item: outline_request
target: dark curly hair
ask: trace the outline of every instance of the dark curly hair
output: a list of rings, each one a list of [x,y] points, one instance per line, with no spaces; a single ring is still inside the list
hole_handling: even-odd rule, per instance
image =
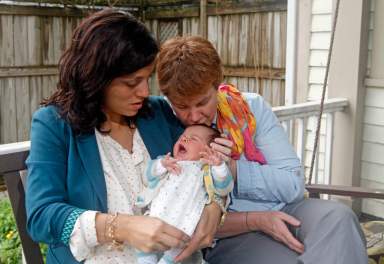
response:
[[[55,93],[49,98],[43,101],[41,105],[54,105],[58,107],[60,115],[69,123],[74,131],[79,134],[92,132],[94,128],[100,129],[102,123],[106,121],[106,116],[102,111],[105,89],[115,78],[132,73],[154,62],[159,49],[155,40],[145,26],[130,14],[109,8],[95,13],[88,17],[75,29],[70,46],[61,57],[59,63],[59,81]],[[130,126],[134,125],[135,119],[138,115],[148,114],[149,108],[148,102],[144,104],[136,117],[126,117],[127,122]]]

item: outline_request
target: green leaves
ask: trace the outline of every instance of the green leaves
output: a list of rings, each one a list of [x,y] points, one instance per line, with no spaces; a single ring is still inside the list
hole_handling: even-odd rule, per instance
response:
[[[21,244],[13,214],[12,209],[10,203],[8,199],[2,199],[0,202],[0,263],[5,264],[16,264],[21,263]]]
[[[0,264],[17,264],[22,263],[21,247],[21,243],[19,235],[17,229],[16,224],[9,199],[0,199]],[[46,257],[47,249],[48,248],[46,244],[40,244],[40,248],[45,262]]]

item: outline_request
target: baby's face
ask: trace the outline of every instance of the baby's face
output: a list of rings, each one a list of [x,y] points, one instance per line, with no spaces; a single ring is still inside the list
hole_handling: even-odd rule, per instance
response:
[[[183,134],[180,137],[174,146],[173,151],[174,157],[180,160],[200,160],[200,152],[204,151],[204,146],[206,146],[210,137],[212,133],[209,128],[201,126],[194,126],[190,127],[187,127]]]

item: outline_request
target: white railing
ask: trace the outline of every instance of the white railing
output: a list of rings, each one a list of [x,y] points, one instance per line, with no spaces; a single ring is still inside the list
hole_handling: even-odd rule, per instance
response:
[[[320,102],[308,102],[306,103],[296,104],[288,106],[281,106],[272,108],[274,112],[281,122],[297,152],[300,159],[304,165],[304,159],[306,151],[305,147],[307,140],[307,135],[312,131],[314,134],[315,127],[307,127],[307,122],[309,118],[318,117]],[[334,114],[345,110],[348,105],[348,100],[344,98],[327,99],[324,105],[325,129],[325,148],[324,155],[325,157],[323,166],[324,168],[324,177],[320,182],[318,178],[319,158],[316,159],[314,171],[314,175],[315,183],[319,183],[328,184],[330,181],[330,175],[332,156],[333,133],[334,129]],[[15,143],[0,145],[0,160],[8,154],[24,152],[29,150],[30,142],[28,141]],[[313,142],[308,142],[308,144],[313,145]]]
[[[281,106],[272,108],[274,112],[281,122],[291,142],[294,146],[300,159],[304,166],[306,150],[305,147],[307,143],[312,146],[314,142],[307,142],[309,133],[315,134],[316,126],[308,126],[307,123],[309,118],[314,118],[317,124],[320,106],[320,102],[309,102],[287,106]],[[319,151],[320,147],[317,148],[314,171],[314,182],[316,183],[329,184],[330,182],[332,155],[333,135],[334,127],[334,117],[335,113],[344,111],[348,106],[348,99],[342,98],[333,98],[325,101],[324,105],[323,116],[325,124],[323,122],[321,126],[325,126],[325,139],[324,162],[322,166],[324,170],[324,174],[321,180],[319,180]]]

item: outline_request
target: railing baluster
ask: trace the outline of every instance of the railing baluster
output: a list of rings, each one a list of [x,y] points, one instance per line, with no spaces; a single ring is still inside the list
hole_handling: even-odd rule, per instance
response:
[[[324,175],[324,184],[329,184],[331,179],[330,180],[331,174],[331,168],[332,154],[333,138],[333,134],[334,128],[333,130],[334,122],[334,114],[332,113],[327,113],[326,118],[326,131],[325,154]]]
[[[288,121],[287,131],[287,135],[291,144],[295,143],[294,142],[294,122],[293,122],[295,118],[293,117],[291,117],[293,118]]]
[[[286,120],[284,121],[282,121],[281,124],[285,132],[287,132],[288,126],[288,124]]]
[[[296,147],[297,153],[302,163],[303,165],[304,163],[305,144],[305,133],[304,118],[301,118],[297,119],[297,149]]]

